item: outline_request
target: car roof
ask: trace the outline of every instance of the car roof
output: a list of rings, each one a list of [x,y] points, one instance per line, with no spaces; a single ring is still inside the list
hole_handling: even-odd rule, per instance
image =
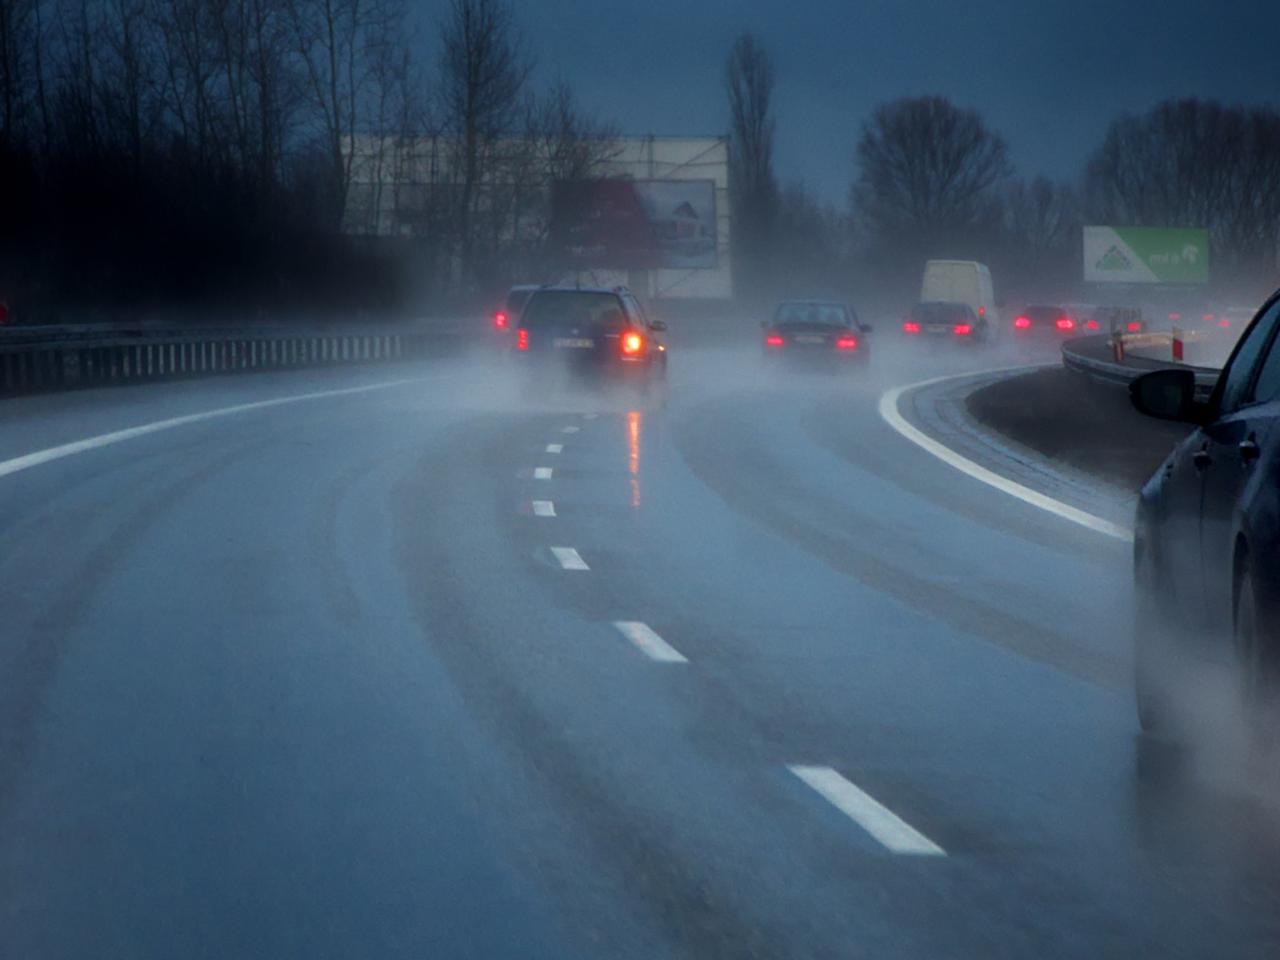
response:
[[[786,299],[779,302],[778,306],[789,305],[839,306],[843,307],[848,305],[843,301],[832,299]]]
[[[533,288],[535,292],[549,292],[572,293],[617,295],[629,295],[630,291],[625,287],[615,287],[611,288],[605,287],[558,285],[544,285]]]

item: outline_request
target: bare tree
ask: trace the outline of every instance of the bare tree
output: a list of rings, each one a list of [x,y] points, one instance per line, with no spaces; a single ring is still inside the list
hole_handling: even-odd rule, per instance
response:
[[[754,288],[757,293],[768,284],[771,239],[778,202],[778,190],[773,168],[775,124],[772,101],[776,80],[774,66],[768,53],[751,32],[737,37],[725,65],[725,85],[730,108],[731,154],[730,178],[733,201],[734,246],[742,277],[751,278],[745,286]]]
[[[1209,229],[1217,262],[1240,268],[1274,256],[1280,212],[1280,193],[1274,187],[1280,180],[1280,114],[1269,108],[1233,108],[1211,101],[1191,99],[1165,102],[1142,115],[1124,114],[1111,123],[1103,142],[1089,161],[1086,180],[1090,215],[1104,222],[1130,225],[1203,227]]]
[[[480,191],[500,140],[511,135],[518,115],[522,92],[533,65],[507,0],[451,0],[448,14],[440,26],[441,51],[439,92],[444,129],[457,146],[454,167],[459,189],[455,216],[460,273],[463,284],[473,281],[477,205]]]
[[[873,233],[883,238],[949,239],[981,222],[990,210],[992,189],[1011,172],[1005,141],[989,129],[975,111],[958,108],[939,96],[896,101],[880,106],[863,126],[856,152],[859,174],[853,193],[855,205]]]
[[[38,60],[41,41],[40,20],[40,0],[0,0],[0,148],[18,144],[31,135],[36,103]]]
[[[1004,198],[1004,231],[1011,258],[1027,281],[1039,281],[1047,268],[1052,267],[1061,271],[1064,265],[1071,260],[1067,249],[1077,237],[1076,232],[1080,223],[1078,198],[1068,185],[1056,183],[1043,176],[1038,176],[1029,182],[1020,180],[1011,185]]]
[[[294,39],[302,67],[310,102],[318,122],[332,181],[335,223],[341,219],[351,181],[352,164],[357,153],[352,141],[364,122],[376,64],[401,30],[405,21],[404,0],[289,0]]]

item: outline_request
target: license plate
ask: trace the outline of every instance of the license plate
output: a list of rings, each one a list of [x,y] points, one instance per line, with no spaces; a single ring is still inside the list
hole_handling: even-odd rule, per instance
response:
[[[590,349],[595,347],[595,340],[588,338],[555,338],[553,341],[553,347],[563,349]]]
[[[950,332],[952,328],[950,325],[942,324],[930,324],[925,326],[926,332],[932,334],[945,334]]]
[[[796,335],[794,339],[796,343],[813,345],[818,344],[822,344],[826,342],[826,337],[819,335]]]

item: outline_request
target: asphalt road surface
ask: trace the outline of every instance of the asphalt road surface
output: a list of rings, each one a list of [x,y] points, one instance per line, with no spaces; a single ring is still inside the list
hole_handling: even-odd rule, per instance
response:
[[[876,412],[882,390],[959,364],[888,357],[866,376],[766,379],[753,350],[678,353],[666,402],[567,389],[550,397],[511,385],[503,368],[470,361],[238,378],[9,400],[0,409],[0,956],[13,958],[696,957],[1275,957],[1280,951],[1278,805],[1226,762],[1204,764],[1138,738],[1130,692],[1128,547],[964,476],[893,432]]]

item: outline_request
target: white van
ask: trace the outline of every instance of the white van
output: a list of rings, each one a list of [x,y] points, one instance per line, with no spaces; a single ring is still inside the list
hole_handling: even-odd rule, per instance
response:
[[[925,302],[945,302],[967,304],[978,318],[981,335],[987,337],[997,336],[1002,332],[989,269],[986,265],[974,261],[933,260],[926,262],[922,283],[920,301]]]

